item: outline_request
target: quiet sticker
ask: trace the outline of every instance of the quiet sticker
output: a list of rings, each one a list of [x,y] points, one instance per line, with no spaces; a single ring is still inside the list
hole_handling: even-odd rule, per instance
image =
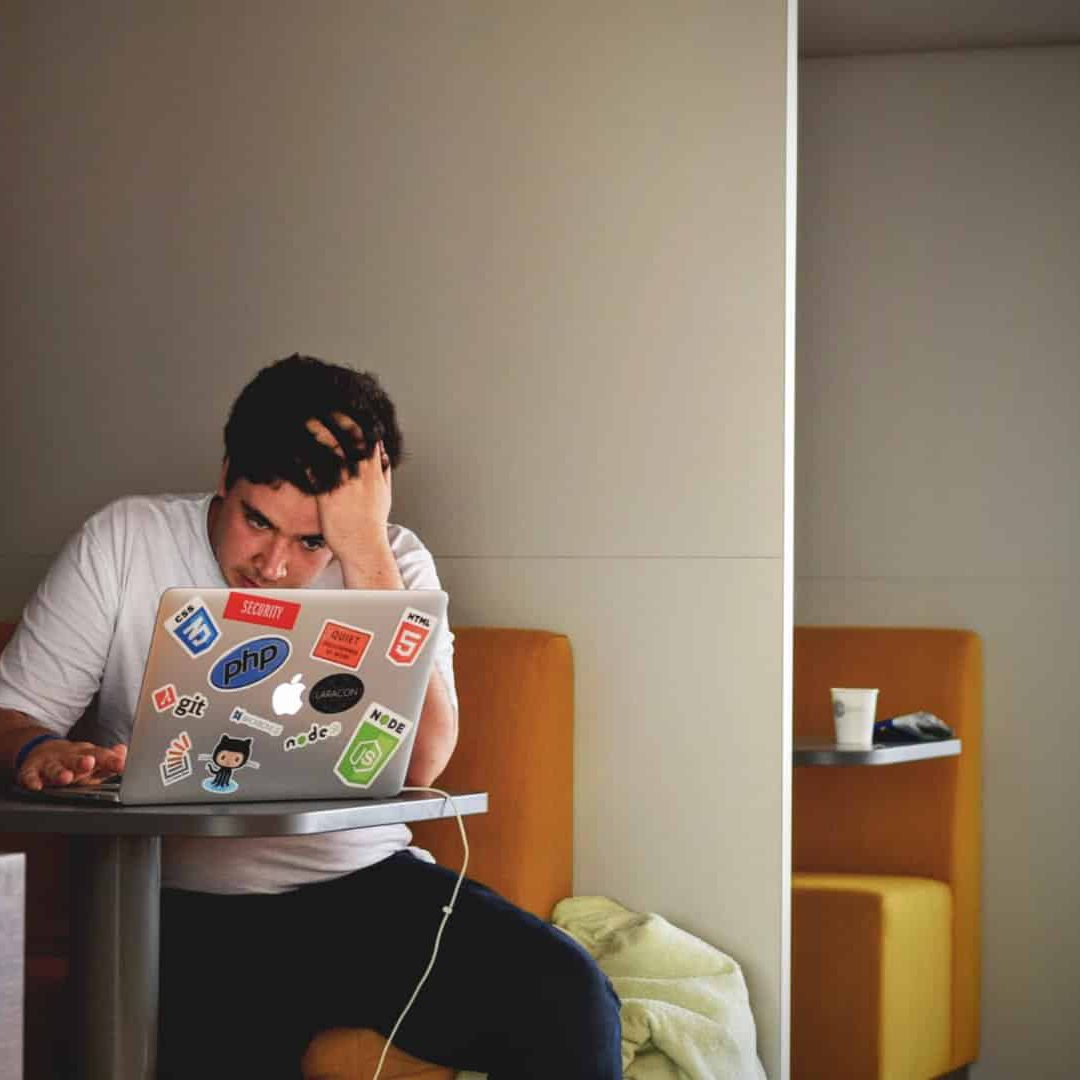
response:
[[[220,631],[205,604],[200,597],[195,597],[162,623],[187,654],[193,657],[201,656],[213,646],[220,636]]]
[[[237,592],[230,592],[223,614],[223,618],[287,630],[293,628],[301,610],[301,604],[284,600],[265,598]]]
[[[372,639],[372,632],[328,619],[324,623],[317,639],[311,651],[311,657],[354,670],[359,667]]]
[[[410,666],[414,663],[436,624],[436,618],[412,608],[407,608],[401,617],[386,655],[391,662],[398,666]]]
[[[363,717],[335,765],[334,772],[343,783],[350,787],[365,788],[370,786],[389,762],[408,733],[412,725],[411,721],[374,702]]]
[[[167,786],[192,776],[193,770],[190,755],[192,744],[191,738],[186,731],[182,731],[168,744],[163,761],[158,765],[163,786]]]

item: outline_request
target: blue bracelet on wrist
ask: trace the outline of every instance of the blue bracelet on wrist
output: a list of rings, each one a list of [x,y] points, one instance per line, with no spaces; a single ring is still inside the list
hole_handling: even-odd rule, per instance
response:
[[[35,747],[46,741],[51,740],[60,739],[61,736],[49,733],[44,733],[36,736],[28,741],[20,748],[15,757],[14,762],[14,770],[16,773],[20,770],[26,759]]]

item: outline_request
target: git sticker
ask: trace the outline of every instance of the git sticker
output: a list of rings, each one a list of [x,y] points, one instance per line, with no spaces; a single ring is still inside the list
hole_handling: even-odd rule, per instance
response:
[[[161,779],[164,786],[168,786],[189,777],[194,773],[190,755],[192,744],[191,738],[185,730],[170,741],[165,753],[164,760],[160,763],[159,768]]]
[[[312,658],[319,659],[340,666],[356,670],[360,665],[373,637],[372,632],[329,619],[324,623],[310,654]]]
[[[391,662],[398,666],[411,666],[415,662],[436,624],[436,618],[412,608],[407,608],[399,621],[386,655]]]
[[[164,712],[172,709],[178,700],[178,696],[175,686],[170,683],[158,688],[152,692],[152,700],[155,710],[159,712]]]
[[[371,785],[391,759],[412,726],[411,721],[374,702],[364,715],[334,767],[335,774],[347,787],[366,788]]]
[[[200,597],[195,597],[162,623],[189,656],[197,657],[207,652],[213,646],[220,636],[220,631],[209,611]]]

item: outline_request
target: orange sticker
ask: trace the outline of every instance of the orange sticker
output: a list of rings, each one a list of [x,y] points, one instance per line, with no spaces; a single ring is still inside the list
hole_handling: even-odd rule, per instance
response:
[[[152,695],[152,699],[154,707],[158,712],[163,712],[173,707],[178,702],[178,694],[174,685],[170,683],[163,686],[153,691]]]
[[[314,658],[354,670],[359,667],[374,635],[366,630],[331,620],[326,620],[314,645],[310,655]]]

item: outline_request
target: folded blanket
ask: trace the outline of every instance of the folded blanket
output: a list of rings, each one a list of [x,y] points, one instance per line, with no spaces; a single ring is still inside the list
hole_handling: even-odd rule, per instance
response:
[[[610,979],[621,1000],[623,1072],[625,1080],[765,1080],[765,1073],[756,1052],[756,1029],[741,968],[729,956],[654,914],[638,914],[607,898],[583,896],[565,899],[556,906],[552,921],[583,945]],[[458,1080],[474,1080],[476,1074],[458,1074]]]
[[[655,914],[634,913],[608,898],[583,896],[564,899],[555,908],[553,921],[580,942],[598,962],[622,1000],[623,1064],[625,1080],[765,1080],[765,1073],[756,1052],[756,1031],[742,970],[732,958]]]

